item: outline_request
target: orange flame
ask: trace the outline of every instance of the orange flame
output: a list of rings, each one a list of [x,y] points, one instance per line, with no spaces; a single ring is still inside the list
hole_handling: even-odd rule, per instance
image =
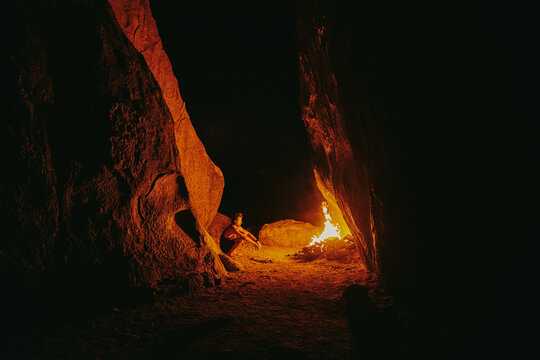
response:
[[[325,218],[324,229],[322,233],[318,236],[313,236],[311,242],[309,246],[322,242],[329,238],[341,238],[340,229],[339,224],[333,224],[332,219],[328,211],[328,206],[326,202],[322,202],[322,208]]]

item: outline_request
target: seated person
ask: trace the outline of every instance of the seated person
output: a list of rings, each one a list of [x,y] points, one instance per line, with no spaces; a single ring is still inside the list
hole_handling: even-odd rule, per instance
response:
[[[241,227],[243,217],[242,213],[237,213],[234,217],[232,224],[228,228],[224,230],[220,240],[220,247],[223,252],[231,257],[236,248],[244,241],[250,242],[254,245],[259,249],[261,248],[261,244],[259,242],[257,238],[248,231]]]

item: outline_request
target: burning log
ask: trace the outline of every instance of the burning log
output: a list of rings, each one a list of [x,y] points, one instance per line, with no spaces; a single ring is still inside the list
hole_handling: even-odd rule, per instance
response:
[[[350,262],[357,256],[356,247],[350,235],[346,235],[342,237],[339,224],[335,224],[330,216],[326,202],[323,201],[322,208],[325,218],[324,231],[318,236],[313,236],[311,243],[300,251],[293,255],[294,258],[301,261],[310,261],[322,259],[333,260],[344,262]]]
[[[343,239],[335,237],[328,238],[323,242],[319,242],[305,247],[301,250],[292,256],[297,260],[306,262],[311,261],[325,259],[348,263],[356,259],[358,255],[355,244],[350,236],[347,236]]]

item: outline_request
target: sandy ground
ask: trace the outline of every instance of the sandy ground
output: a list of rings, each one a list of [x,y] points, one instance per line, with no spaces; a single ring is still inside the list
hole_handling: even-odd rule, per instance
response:
[[[28,349],[30,359],[37,353],[39,358],[70,359],[350,359],[356,357],[353,342],[341,297],[345,288],[353,283],[364,284],[367,279],[367,274],[358,262],[347,264],[325,261],[301,263],[286,255],[294,253],[295,249],[265,248],[258,252],[243,247],[235,257],[244,267],[243,271],[230,273],[220,286],[204,290],[192,295],[171,297],[164,301],[127,309],[117,309],[84,324],[64,326],[47,335],[37,339],[33,349]]]

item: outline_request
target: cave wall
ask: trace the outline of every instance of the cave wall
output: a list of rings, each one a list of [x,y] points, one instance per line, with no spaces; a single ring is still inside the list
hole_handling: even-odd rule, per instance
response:
[[[179,164],[184,177],[190,195],[189,200],[191,209],[203,226],[208,227],[216,215],[223,194],[224,180],[222,172],[212,161],[207,154],[204,146],[196,134],[179,91],[178,84],[168,57],[163,47],[154,18],[153,18],[148,0],[109,0],[118,21],[126,36],[143,56],[151,71],[162,90],[163,97],[171,113],[174,123],[175,138],[179,153],[182,160]]]
[[[475,199],[474,188],[460,182],[460,174],[469,174],[471,182],[479,172],[474,169],[474,154],[479,143],[473,145],[476,128],[472,126],[478,119],[468,117],[467,109],[452,100],[456,93],[465,94],[460,84],[445,71],[455,59],[437,58],[437,51],[447,45],[444,32],[452,29],[432,26],[432,33],[425,30],[432,25],[432,19],[424,16],[421,1],[409,7],[392,1],[381,2],[335,3],[322,0],[312,2],[302,1],[298,2],[298,48],[300,73],[302,117],[312,144],[316,179],[322,194],[339,208],[354,237],[367,269],[377,274],[381,283],[415,301],[423,296],[413,293],[444,278],[452,288],[457,280],[450,271],[456,258],[472,260],[470,251],[464,251],[463,246],[472,246],[472,241],[458,240],[472,235],[465,214],[471,215],[473,201],[464,200],[469,196]]]
[[[427,352],[438,357],[444,352],[449,358],[479,356],[497,357],[503,350],[529,352],[522,345],[530,340],[536,311],[528,292],[537,281],[531,256],[533,238],[538,234],[535,216],[538,200],[536,161],[538,146],[530,134],[538,134],[538,84],[537,67],[540,52],[537,37],[538,5],[526,1],[473,4],[466,2],[445,3],[381,1],[335,2],[321,1],[298,1],[298,45],[303,119],[314,149],[314,166],[324,195],[336,199],[370,270],[377,272],[382,283],[420,317],[424,333],[421,340]]]
[[[430,34],[418,23],[431,21],[423,17],[420,3],[408,8],[392,1],[382,2],[334,3],[323,0],[311,2],[303,1],[298,2],[298,49],[300,73],[302,118],[311,140],[315,177],[322,194],[334,208],[338,208],[356,241],[362,260],[368,269],[378,275],[382,283],[410,291],[426,273],[440,274],[455,253],[450,244],[459,235],[457,226],[464,228],[463,218],[455,216],[464,208],[462,200],[469,189],[459,189],[457,181],[460,171],[469,171],[473,163],[465,162],[458,165],[459,160],[464,158],[473,132],[461,131],[446,102],[456,90],[450,82],[440,83],[433,73],[446,64],[433,63],[428,66],[418,59],[432,55],[434,41],[422,39]],[[428,283],[434,279],[434,275],[422,280]],[[456,147],[456,141],[462,141],[461,147]]]
[[[355,96],[350,94],[353,85],[347,75],[340,77],[339,70],[347,71],[351,67],[347,63],[344,39],[339,38],[339,25],[332,17],[332,6],[323,2],[310,3],[299,2],[298,41],[301,93],[300,99],[303,121],[309,134],[313,150],[313,161],[315,177],[319,189],[329,204],[331,215],[340,223],[345,222],[356,241],[361,258],[367,269],[375,273],[380,273],[380,250],[384,220],[380,211],[382,204],[378,197],[372,177],[373,173],[370,160],[375,148],[379,145],[370,127],[372,118],[363,117],[361,112],[367,110],[365,102],[356,103]],[[355,106],[363,108],[356,111]]]
[[[5,169],[1,176],[0,207],[2,222],[0,245],[0,273],[3,285],[2,310],[20,320],[17,309],[43,309],[45,313],[54,313],[53,309],[74,307],[80,315],[103,300],[108,303],[134,299],[133,294],[151,295],[165,283],[186,290],[219,282],[226,272],[216,254],[216,246],[204,227],[217,208],[223,182],[219,169],[211,164],[195,134],[179,134],[182,125],[192,129],[184,109],[173,110],[147,62],[122,31],[109,4],[103,0],[75,1],[23,1],[11,4],[9,20],[4,23],[14,35],[7,40],[3,86],[0,141]],[[183,151],[178,145],[187,146],[184,142],[195,145],[193,151]],[[192,187],[199,178],[199,188]]]

